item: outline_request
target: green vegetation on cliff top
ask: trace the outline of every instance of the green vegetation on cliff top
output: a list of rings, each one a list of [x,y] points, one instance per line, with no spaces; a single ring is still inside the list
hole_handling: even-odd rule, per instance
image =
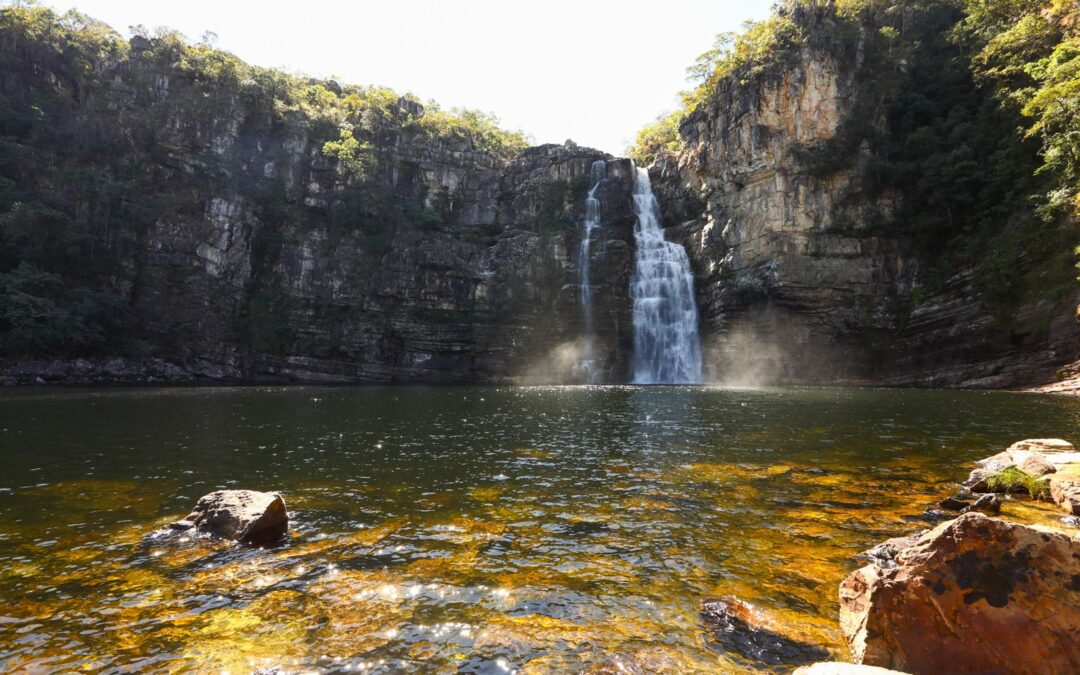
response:
[[[137,290],[123,281],[121,258],[141,257],[149,224],[201,213],[207,207],[193,195],[211,185],[226,187],[257,205],[269,221],[301,223],[314,217],[341,230],[360,230],[368,250],[383,250],[394,227],[440,223],[439,196],[403,195],[388,188],[374,148],[395,134],[503,159],[515,157],[528,144],[525,135],[501,129],[495,116],[471,110],[447,110],[386,88],[345,85],[252,66],[204,41],[193,45],[176,32],[136,28],[130,42],[105,25],[74,11],[62,15],[33,2],[19,1],[0,8],[0,163],[0,355],[85,355],[97,353],[143,353],[164,340],[183,341],[187,329],[178,324],[169,336],[139,336],[130,308]],[[330,191],[323,206],[308,209],[278,176],[267,174],[256,160],[267,152],[244,139],[268,138],[272,132],[297,146],[321,148],[327,162],[336,161],[342,178],[352,189]],[[253,255],[274,255],[276,243],[267,235],[252,243]],[[159,272],[182,284],[190,271],[179,265]],[[257,325],[259,316],[282,309],[252,307],[251,325]],[[216,139],[233,136],[239,141],[223,148]]]
[[[1075,291],[1077,231],[1075,221],[1080,212],[1080,5],[1070,0],[787,0],[765,21],[749,24],[742,35],[722,34],[688,71],[695,88],[682,94],[683,106],[642,129],[629,154],[640,164],[650,164],[661,152],[681,150],[688,119],[701,120],[721,94],[753,95],[805,59],[830,56],[852,77],[843,97],[851,109],[833,139],[801,149],[796,158],[812,174],[824,175],[861,166],[867,195],[899,199],[895,210],[884,218],[891,233],[904,237],[925,262],[921,281],[934,286],[958,268],[973,267],[985,296],[1003,321],[1032,292],[1056,301]]]

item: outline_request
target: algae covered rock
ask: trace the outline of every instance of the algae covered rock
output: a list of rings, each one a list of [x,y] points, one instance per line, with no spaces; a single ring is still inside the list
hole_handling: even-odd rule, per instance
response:
[[[266,545],[280,542],[288,531],[288,515],[284,501],[280,494],[247,490],[224,490],[211,493],[200,498],[191,513],[182,520],[170,526],[174,530],[194,530],[201,534],[216,538],[232,540],[252,545]]]
[[[841,628],[856,662],[918,674],[927,673],[1080,673],[1080,542],[1063,534],[969,513],[920,536],[912,545],[896,553],[892,568],[873,563],[851,574],[840,586]]]

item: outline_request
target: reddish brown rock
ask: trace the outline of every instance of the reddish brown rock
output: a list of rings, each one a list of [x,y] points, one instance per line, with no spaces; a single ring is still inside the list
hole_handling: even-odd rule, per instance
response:
[[[874,563],[851,574],[840,586],[841,626],[855,662],[904,671],[915,675],[945,673],[957,675],[983,673],[1018,674],[1067,673],[1080,672],[1080,542],[1053,531],[1019,525],[972,512],[935,528],[895,555],[892,569]]]
[[[185,519],[169,527],[178,530],[194,530],[201,534],[216,538],[233,540],[252,545],[266,545],[280,542],[288,530],[288,516],[284,501],[279,494],[246,490],[225,490],[213,492],[200,498],[193,510]]]
[[[1068,513],[1074,515],[1080,515],[1080,476],[1074,475],[1052,476],[1049,482],[1051,497],[1055,503]]]

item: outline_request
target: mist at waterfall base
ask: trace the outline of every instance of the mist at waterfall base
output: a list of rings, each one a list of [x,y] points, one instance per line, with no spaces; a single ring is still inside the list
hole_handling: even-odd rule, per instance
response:
[[[525,365],[513,379],[515,385],[526,386],[584,384],[596,384],[585,379],[589,371],[582,365],[593,357],[592,347],[583,336],[557,344],[547,352],[540,355]]]
[[[860,370],[865,364],[841,345],[821,339],[810,326],[800,322],[782,307],[767,304],[728,321],[723,327],[712,330],[704,347],[704,380],[711,386],[746,389],[783,385],[821,385],[857,382]]]

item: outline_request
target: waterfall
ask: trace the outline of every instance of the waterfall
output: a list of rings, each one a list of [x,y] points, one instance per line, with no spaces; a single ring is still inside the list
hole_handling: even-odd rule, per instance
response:
[[[596,160],[591,167],[591,178],[592,186],[588,193],[585,201],[586,213],[583,225],[583,233],[579,251],[578,277],[582,310],[582,329],[583,351],[578,368],[579,373],[590,384],[596,383],[597,371],[594,350],[594,335],[592,301],[593,297],[590,275],[590,255],[592,231],[601,225],[601,202],[596,194],[606,179],[607,173],[607,165],[605,160]]]
[[[702,381],[702,359],[692,272],[685,249],[680,245],[666,241],[660,223],[658,203],[653,195],[648,171],[638,167],[633,192],[634,209],[638,219],[635,227],[636,265],[630,288],[633,307],[634,351],[632,366],[634,384],[696,384]]]

